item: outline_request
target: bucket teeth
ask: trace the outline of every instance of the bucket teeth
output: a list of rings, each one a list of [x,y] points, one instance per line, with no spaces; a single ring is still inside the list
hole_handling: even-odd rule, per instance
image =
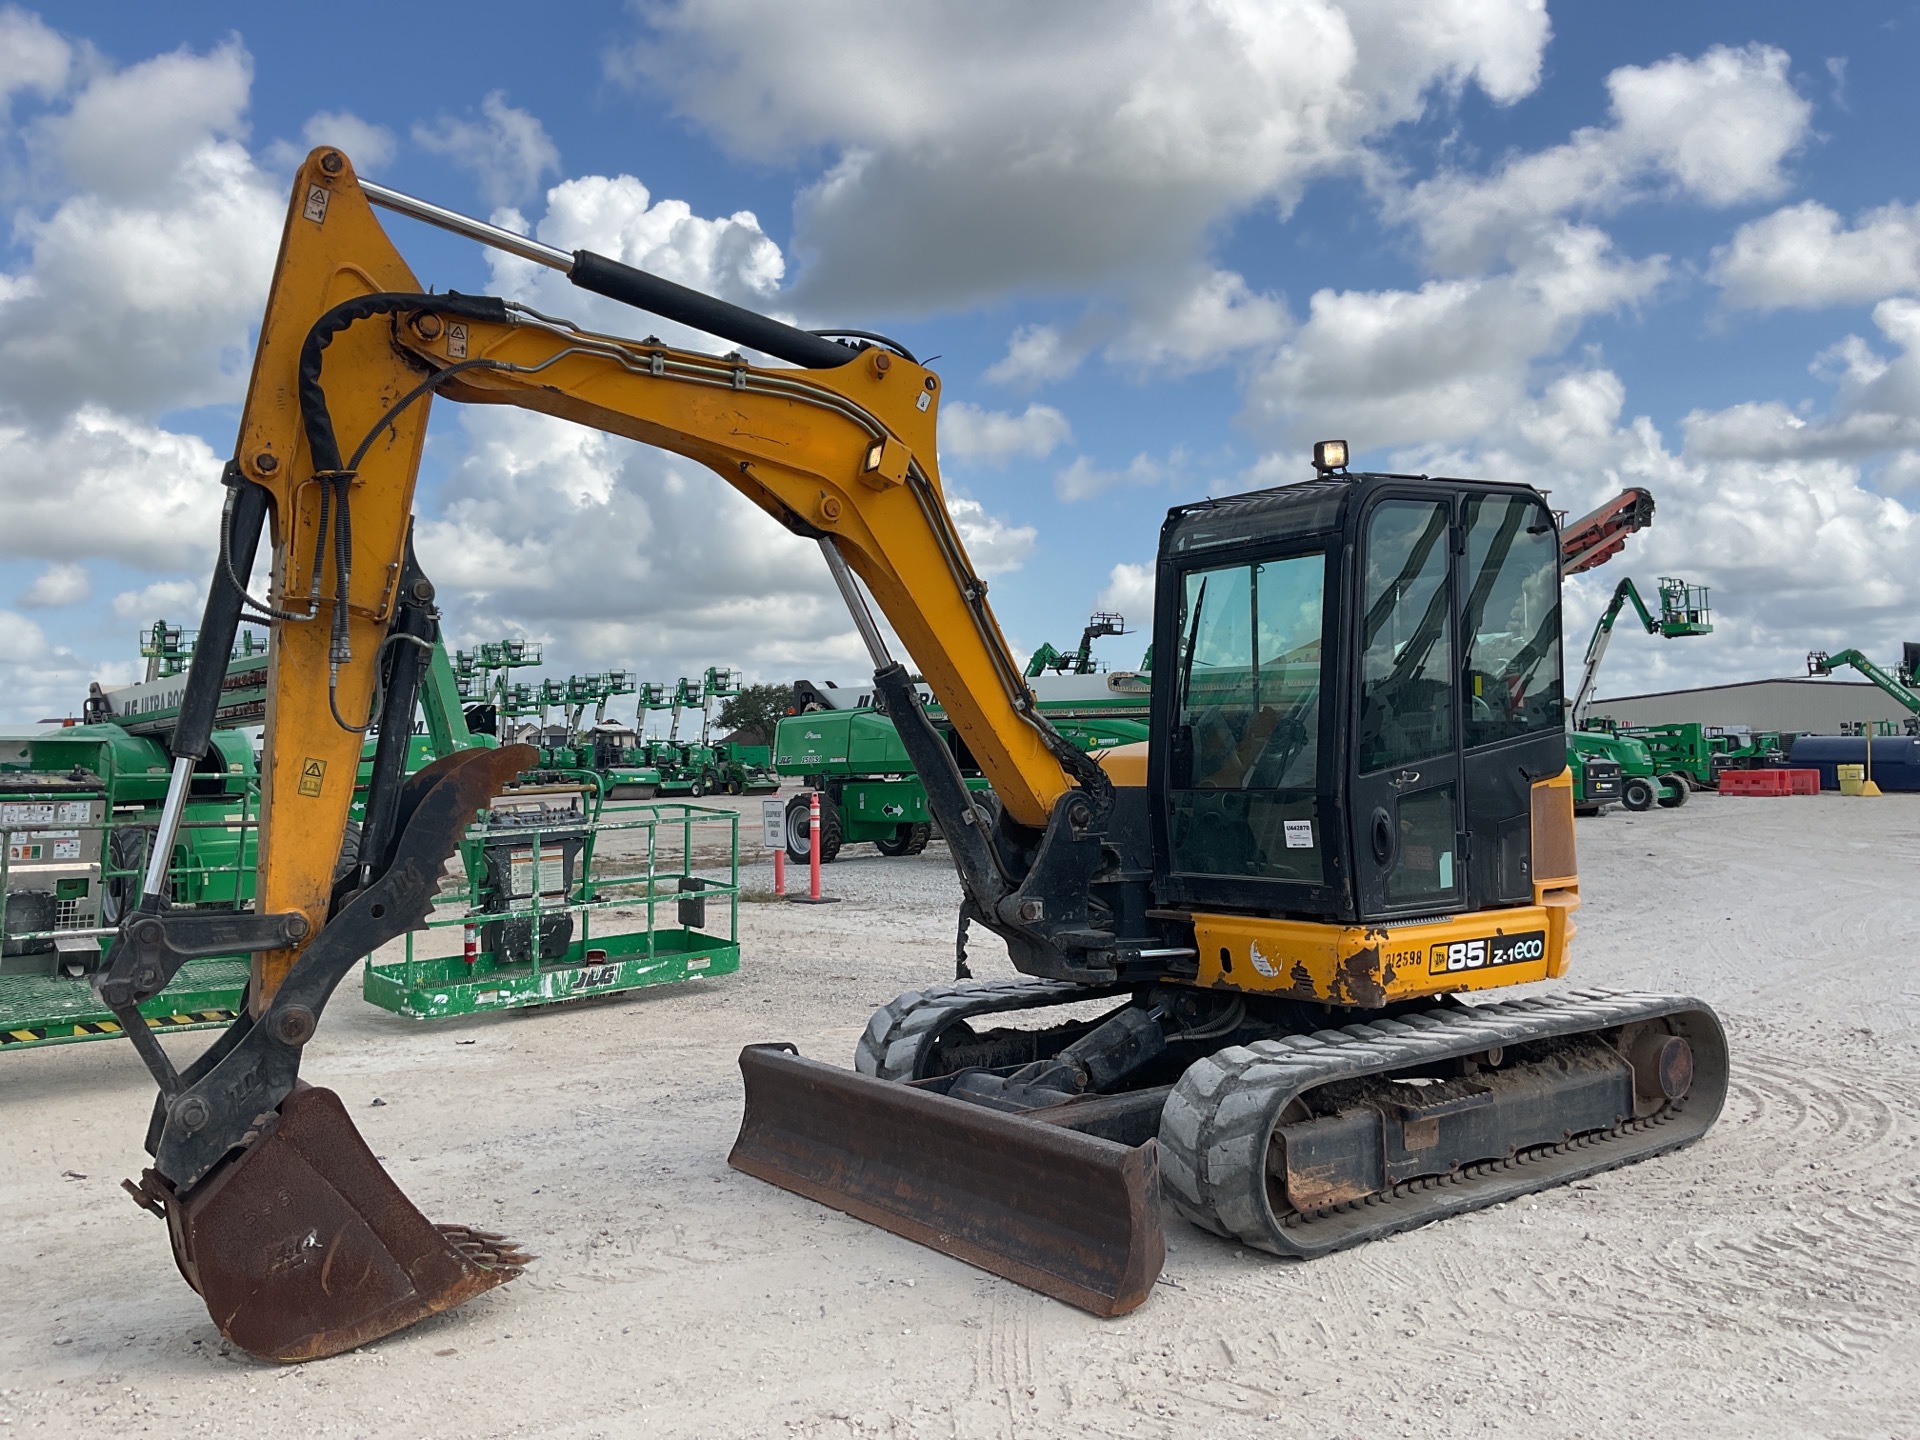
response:
[[[469,1260],[492,1269],[519,1270],[538,1257],[524,1251],[519,1244],[503,1235],[456,1224],[437,1224],[437,1228],[444,1239]]]

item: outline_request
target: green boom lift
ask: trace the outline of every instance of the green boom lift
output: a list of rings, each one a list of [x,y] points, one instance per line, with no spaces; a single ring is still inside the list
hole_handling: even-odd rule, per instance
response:
[[[1808,653],[1808,671],[1811,676],[1824,677],[1843,667],[1853,668],[1907,710],[1910,716],[1920,717],[1920,695],[1915,692],[1916,679],[1920,679],[1920,644],[1908,641],[1903,647],[1903,658],[1896,674],[1890,674],[1856,649],[1848,649],[1835,654],[1817,650]]]
[[[1707,589],[1667,576],[1658,583],[1658,613],[1648,608],[1630,577],[1621,579],[1594,629],[1585,656],[1584,671],[1570,709],[1569,761],[1576,778],[1576,808],[1592,813],[1599,808],[1582,783],[1587,771],[1603,769],[1606,760],[1618,765],[1621,802],[1630,810],[1643,811],[1657,803],[1671,808],[1685,803],[1690,790],[1686,777],[1678,772],[1660,773],[1647,745],[1630,737],[1583,729],[1583,722],[1599,667],[1621,613],[1630,603],[1647,633],[1669,639],[1708,635],[1713,629]]]

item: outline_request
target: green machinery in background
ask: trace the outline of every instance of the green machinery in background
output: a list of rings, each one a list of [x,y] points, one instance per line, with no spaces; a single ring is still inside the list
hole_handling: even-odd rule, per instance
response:
[[[1580,726],[1592,694],[1599,666],[1609,645],[1617,619],[1629,603],[1636,611],[1646,633],[1669,639],[1695,637],[1713,633],[1707,587],[1693,586],[1679,579],[1661,578],[1658,584],[1659,612],[1651,612],[1629,576],[1619,581],[1608,604],[1596,624],[1585,655],[1583,676],[1572,701],[1571,711],[1575,729]]]
[[[168,786],[170,760],[165,747],[195,639],[190,632],[161,621],[141,633],[140,651],[147,664],[143,681],[115,689],[90,686],[82,724],[0,737],[0,958],[0,1050],[117,1036],[121,1026],[92,992],[90,979],[104,961],[120,918],[141,898],[144,873]],[[265,646],[245,631],[235,647],[212,746],[195,771],[167,871],[168,900],[175,906],[212,910],[244,909],[252,900],[257,834],[258,775],[252,742],[235,727],[257,723],[264,709]],[[230,1023],[240,1003],[249,970],[245,956],[196,958],[185,963],[167,989],[140,1007],[153,1029],[198,1029]]]
[[[1916,683],[1920,681],[1920,643],[1904,642],[1901,662],[1896,673],[1890,674],[1856,649],[1849,649],[1833,654],[1817,650],[1808,653],[1808,669],[1810,676],[1825,677],[1844,667],[1853,668],[1903,707],[1909,713],[1904,729],[1909,734],[1920,733],[1920,693],[1916,693]]]
[[[197,637],[185,628],[160,620],[140,633],[145,678],[123,687],[89,686],[83,724],[0,738],[0,828],[7,840],[0,866],[0,1049],[115,1036],[119,1025],[92,993],[89,979],[105,958],[121,916],[141,898],[144,870],[168,785],[170,737]],[[245,731],[264,722],[267,651],[264,641],[243,630],[230,656],[209,754],[195,773],[168,871],[168,903],[198,909],[246,909],[253,897],[259,779],[253,741]],[[141,1008],[155,1029],[206,1028],[230,1023],[242,1001],[250,962],[238,955],[188,960],[169,987]],[[420,690],[426,733],[410,738],[409,770],[452,750],[497,743],[467,730],[456,669],[436,645]],[[369,740],[361,762],[361,786],[371,771],[373,742]]]
[[[1095,612],[1083,630],[1078,646],[1074,652],[1063,652],[1045,642],[1033,652],[1025,671],[1027,678],[1036,678],[1048,672],[1066,674],[1089,675],[1097,672],[1091,653],[1092,642],[1101,637],[1126,635],[1124,617],[1114,612]]]
[[[1690,790],[1685,766],[1661,763],[1660,757],[1638,739],[1606,729],[1590,730],[1583,723],[1599,668],[1621,613],[1631,604],[1646,633],[1669,639],[1695,637],[1713,633],[1707,589],[1665,576],[1658,583],[1659,610],[1650,610],[1629,576],[1620,580],[1593,631],[1585,655],[1583,673],[1570,707],[1569,763],[1574,772],[1576,810],[1596,814],[1611,802],[1606,793],[1610,765],[1618,767],[1618,802],[1631,811],[1645,811],[1657,804],[1673,808],[1685,803]]]
[[[465,886],[437,904],[424,941],[410,933],[399,957],[369,956],[363,970],[363,997],[374,1004],[414,1020],[537,1006],[737,971],[737,816],[690,806],[609,805],[607,796],[623,778],[650,786],[654,771],[633,766],[622,728],[605,720],[610,701],[640,691],[631,671],[617,670],[558,680],[514,680],[511,673],[540,664],[543,652],[536,642],[500,641],[448,658],[437,646],[421,696],[429,730],[420,764],[449,748],[499,743],[495,734],[470,734],[467,719],[495,725],[531,717],[540,729],[540,767],[484,811],[460,846]],[[726,936],[704,932],[715,900],[726,904]],[[564,715],[564,738],[547,735],[547,714],[558,706]],[[451,953],[431,942],[453,928],[461,940]],[[677,924],[661,924],[661,910],[671,895]]]
[[[424,930],[407,934],[399,956],[370,956],[363,970],[363,995],[369,1002],[408,1018],[420,1019],[543,1006],[738,971],[738,814],[680,803],[625,805],[607,802],[600,784],[563,782],[516,787],[482,814],[461,844],[466,885],[437,901]],[[709,932],[724,914],[724,935]]]
[[[121,918],[141,897],[144,870],[167,790],[169,763],[163,744],[110,723],[95,723],[0,739],[0,830],[6,835],[0,875],[0,1050],[118,1035],[120,1027],[90,988]],[[184,908],[233,910],[251,904],[257,832],[257,774],[251,742],[242,734],[218,731],[192,782],[168,872],[169,901]],[[233,1018],[248,974],[248,961],[238,956],[189,960],[166,990],[140,1007],[151,1027],[191,1029],[225,1024]]]
[[[1584,816],[1598,816],[1609,806],[1622,803],[1624,783],[1622,759],[1614,748],[1594,742],[1584,732],[1570,732],[1567,741],[1567,762],[1571,772],[1575,813]]]
[[[709,667],[698,681],[681,676],[670,695],[661,683],[641,685],[636,718],[642,738],[649,713],[667,712],[670,718],[667,737],[639,740],[635,751],[640,762],[658,771],[657,794],[699,798],[708,794],[772,793],[780,781],[770,770],[772,747],[712,739],[713,706],[741,693],[740,673],[725,667]],[[696,713],[700,716],[699,737],[680,738],[682,720]]]
[[[712,666],[699,681],[682,677],[671,691],[658,682],[637,683],[632,671],[618,670],[558,678],[516,680],[511,672],[541,663],[541,648],[537,642],[501,641],[457,653],[453,661],[472,724],[496,733],[512,733],[518,721],[533,723],[543,771],[558,774],[592,771],[614,797],[648,799],[660,796],[699,798],[711,793],[767,792],[777,788],[778,780],[769,773],[770,747],[711,740],[711,706],[740,692],[737,672]],[[628,695],[636,696],[635,721],[630,725],[606,718],[609,701]],[[649,716],[664,711],[671,715],[668,736],[648,739],[645,733]],[[699,737],[681,738],[682,722],[697,713],[700,718]],[[557,708],[563,720],[556,729],[548,720]]]
[[[461,947],[465,978],[415,969],[431,986],[368,979],[368,999],[417,1016],[545,1003],[589,992],[601,994],[738,968],[731,909],[726,940],[697,934],[708,912],[692,893],[709,889],[723,899],[737,878],[737,845],[730,832],[696,877],[693,838],[699,827],[736,823],[680,807],[670,816],[635,810],[605,814],[601,779],[579,767],[555,774],[562,783],[504,797],[462,845],[467,882],[462,910],[498,918],[475,922],[484,948]],[[0,738],[0,1049],[110,1037],[121,1029],[90,988],[122,914],[137,902],[170,771],[167,749],[195,636],[161,621],[140,636],[147,676],[132,686],[90,686],[83,724]],[[250,728],[264,721],[266,648],[244,632],[231,655],[211,750],[193,779],[167,878],[170,904],[211,909],[246,908],[253,898],[259,779]],[[469,728],[525,701],[504,673],[539,661],[538,646],[506,642],[452,658],[436,644],[420,689],[424,730],[409,739],[408,771],[454,750],[498,744],[495,736]],[[242,1003],[250,963],[240,955],[188,960],[169,987],[141,1008],[154,1029],[208,1028],[230,1023]],[[663,885],[687,893],[678,928],[656,926]],[[527,890],[526,875],[544,875],[556,856],[564,884]],[[627,831],[647,837],[636,872]],[[631,694],[611,677],[591,677],[597,690]],[[685,840],[678,851],[658,839],[663,826]],[[363,786],[372,765],[372,738],[360,761]],[[576,687],[569,704],[604,703]],[[597,854],[609,855],[613,871],[595,873]],[[544,937],[532,951],[523,930]]]
[[[1717,789],[1720,775],[1727,770],[1765,768],[1784,763],[1789,748],[1779,733],[1742,731],[1695,723],[1620,725],[1603,717],[1588,717],[1584,734],[1606,734],[1644,746],[1656,771],[1662,775],[1679,774],[1703,791]]]
[[[804,861],[810,853],[810,793],[821,794],[821,859],[833,860],[844,844],[870,842],[885,856],[910,856],[923,851],[933,832],[924,790],[890,718],[873,708],[870,690],[846,689],[804,680],[795,683],[795,712],[778,721],[773,748],[773,771],[780,777],[801,779],[806,789],[789,799],[786,808],[787,849],[794,859]],[[1146,740],[1149,733],[1150,676],[1144,671],[1099,672],[1090,661],[1043,644],[1026,667],[1037,708],[1067,738],[1085,750],[1099,750]],[[948,742],[970,788],[985,789],[988,784],[929,692],[922,690],[920,699]],[[1082,636],[1083,652],[1098,635],[1126,633],[1120,615],[1096,614]]]

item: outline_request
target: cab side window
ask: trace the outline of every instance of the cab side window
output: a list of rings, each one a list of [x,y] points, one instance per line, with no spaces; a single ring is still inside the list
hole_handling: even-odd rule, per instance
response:
[[[1559,730],[1563,723],[1557,536],[1546,508],[1533,497],[1476,496],[1466,500],[1462,619],[1465,648],[1462,676],[1464,747],[1469,749],[1547,730]]]
[[[1393,500],[1377,505],[1368,522],[1362,623],[1361,696],[1358,744],[1359,770],[1367,773],[1449,752],[1453,749],[1452,622],[1448,573],[1450,516],[1447,504],[1437,502]]]

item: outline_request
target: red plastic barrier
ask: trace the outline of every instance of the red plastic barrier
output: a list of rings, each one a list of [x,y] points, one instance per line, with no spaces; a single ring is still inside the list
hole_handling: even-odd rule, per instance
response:
[[[1723,795],[1768,796],[1782,796],[1794,793],[1787,777],[1792,773],[1784,770],[1726,770],[1719,775],[1718,790]]]
[[[1797,795],[1818,795],[1822,790],[1820,770],[1814,769],[1787,769],[1778,772],[1788,777],[1790,789],[1789,793]]]

